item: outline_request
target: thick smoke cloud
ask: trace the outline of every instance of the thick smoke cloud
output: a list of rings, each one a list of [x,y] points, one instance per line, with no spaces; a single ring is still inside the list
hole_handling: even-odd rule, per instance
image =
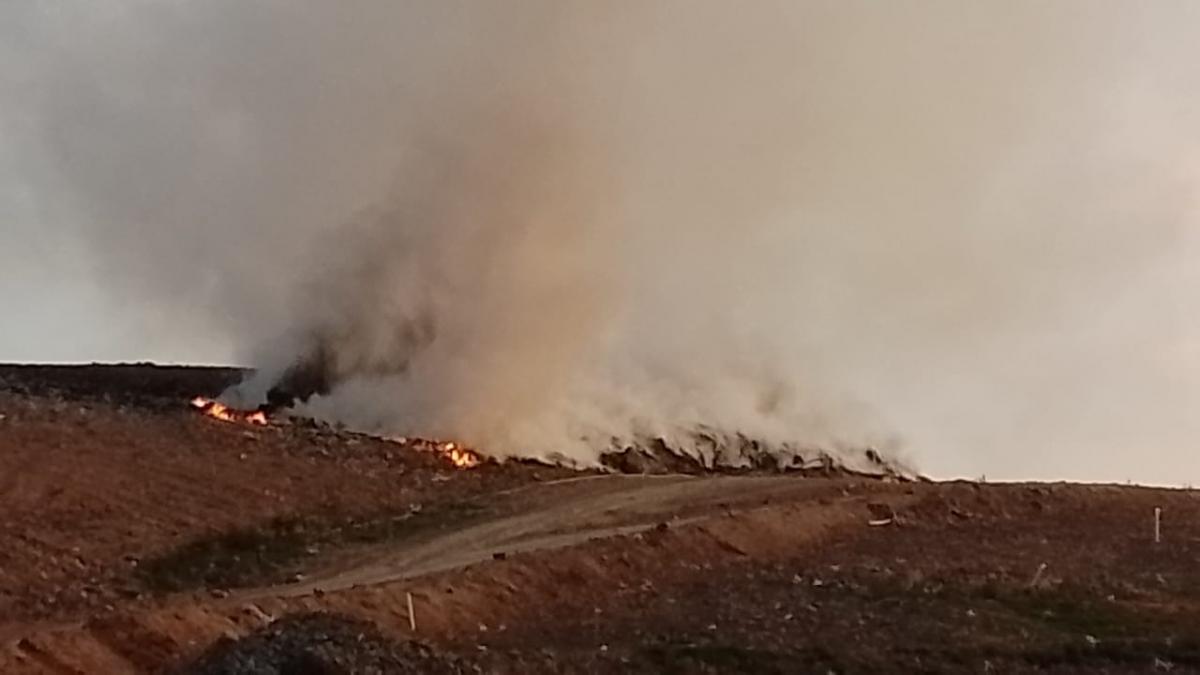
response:
[[[12,3],[0,9],[0,118],[7,189],[61,240],[84,252],[94,283],[125,306],[115,315],[139,323],[148,344],[235,345],[235,358],[263,369],[238,395],[255,402],[287,366],[324,345],[341,380],[307,408],[358,426],[466,440],[502,454],[563,454],[586,462],[595,444],[636,433],[671,436],[700,425],[829,449],[880,445],[931,473],[1188,481],[1200,474],[1192,454],[1200,392],[1196,203],[1200,57],[1189,30],[1200,16],[1192,3],[664,2],[357,3],[351,8],[296,2]]]

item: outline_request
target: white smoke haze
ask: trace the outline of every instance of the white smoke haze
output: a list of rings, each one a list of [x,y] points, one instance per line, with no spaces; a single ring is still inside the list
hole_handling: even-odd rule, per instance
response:
[[[0,183],[35,224],[87,253],[87,274],[148,345],[210,346],[262,371],[233,395],[256,404],[281,371],[322,343],[330,349],[340,383],[304,409],[367,430],[458,439],[499,455],[561,455],[586,463],[614,437],[685,435],[698,427],[835,452],[876,446],[930,474],[1181,482],[1200,478],[1192,451],[1200,428],[1200,319],[1197,212],[1200,48],[1192,37],[1200,11],[1194,3],[1020,2],[399,2],[181,2],[11,3],[0,9]],[[19,244],[0,263],[22,269]],[[18,224],[8,242],[34,238]]]

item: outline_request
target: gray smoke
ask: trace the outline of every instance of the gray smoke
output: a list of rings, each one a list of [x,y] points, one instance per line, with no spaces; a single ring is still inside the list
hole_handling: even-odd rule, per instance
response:
[[[304,410],[365,428],[458,439],[500,454],[563,455],[586,462],[615,437],[685,435],[701,427],[834,452],[876,445],[932,473],[1186,481],[1200,474],[1190,452],[1199,431],[1200,374],[1196,211],[1200,54],[1190,31],[1200,13],[1194,3],[1002,2],[431,2],[300,3],[214,1],[157,3],[11,3],[0,9],[0,175],[41,224],[86,252],[89,274],[151,344],[234,345],[234,359],[260,367],[260,376],[232,394],[257,404],[290,366],[320,354],[332,373],[330,390],[309,400]]]

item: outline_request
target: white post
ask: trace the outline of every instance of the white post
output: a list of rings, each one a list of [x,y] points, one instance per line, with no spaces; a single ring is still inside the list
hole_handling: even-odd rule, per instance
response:
[[[408,615],[411,630],[415,633],[416,631],[416,623],[414,609],[413,598],[411,592],[406,592]]]
[[[1041,580],[1043,574],[1047,567],[1047,563],[1042,562],[1038,567],[1033,578],[1029,584],[1031,588],[1036,588]]]
[[[1154,507],[1154,540],[1156,544],[1161,542],[1161,521],[1162,509],[1159,507]]]

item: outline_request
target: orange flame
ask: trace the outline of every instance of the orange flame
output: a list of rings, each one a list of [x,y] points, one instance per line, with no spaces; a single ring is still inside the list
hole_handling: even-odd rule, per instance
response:
[[[460,447],[455,443],[451,442],[447,442],[440,445],[441,454],[446,457],[458,468],[464,469],[471,468],[479,465],[480,461],[478,455],[471,451]]]
[[[419,438],[397,437],[391,437],[387,440],[419,450],[437,453],[449,461],[458,469],[470,469],[478,466],[483,462],[477,453],[454,442],[438,442]]]
[[[477,453],[454,442],[439,442],[422,439],[390,438],[388,440],[420,450],[435,452],[443,457],[459,469],[470,469],[478,466],[483,462]],[[191,405],[207,416],[231,423],[245,423],[262,426],[269,425],[269,419],[264,411],[249,411],[232,408],[215,400],[198,396],[191,400]]]
[[[261,411],[244,411],[231,408],[217,401],[203,397],[196,397],[191,401],[191,405],[199,410],[204,414],[223,421],[235,423],[240,422],[263,426],[268,425],[268,419],[265,413]]]

